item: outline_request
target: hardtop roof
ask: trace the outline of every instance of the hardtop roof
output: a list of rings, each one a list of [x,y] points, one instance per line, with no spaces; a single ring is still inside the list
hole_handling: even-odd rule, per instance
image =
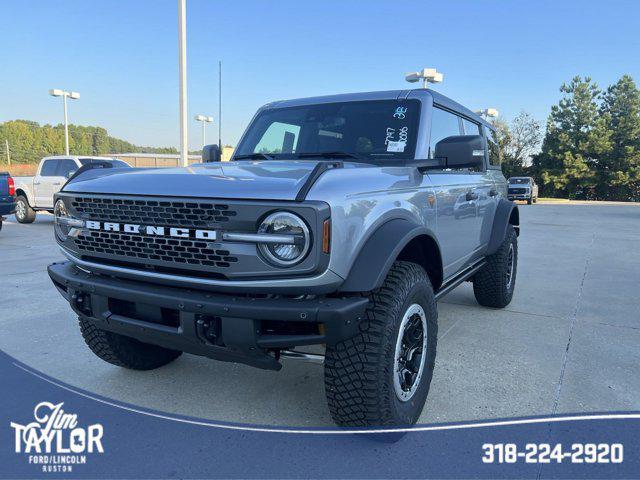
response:
[[[317,104],[326,103],[334,103],[352,101],[395,100],[400,99],[423,98],[428,96],[432,97],[434,103],[442,107],[449,109],[478,122],[495,131],[495,129],[491,124],[474,112],[455,101],[438,92],[428,89],[421,88],[417,89],[350,93],[311,97],[277,101],[266,104],[262,108],[283,108]]]

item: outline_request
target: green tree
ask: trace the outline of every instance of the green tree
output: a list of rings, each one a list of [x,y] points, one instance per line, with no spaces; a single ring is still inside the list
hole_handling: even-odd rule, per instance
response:
[[[60,124],[55,126],[47,125],[40,126],[37,122],[25,120],[16,120],[0,123],[0,143],[4,145],[8,139],[13,161],[17,163],[35,163],[45,156],[55,155],[64,153],[64,126]],[[109,136],[107,130],[101,127],[87,126],[82,126],[71,124],[69,128],[69,135],[70,153],[77,155],[107,155],[111,153],[126,153],[130,152],[149,153],[177,153],[177,149],[170,147],[141,147],[120,139]]]
[[[598,102],[601,92],[595,83],[588,77],[583,78],[576,76],[567,84],[563,84],[560,89],[564,95],[557,105],[553,106],[547,123],[547,127],[541,153],[534,158],[532,168],[539,180],[545,195],[582,199],[597,199],[597,179],[596,170],[604,155],[611,147],[610,139],[609,118],[600,112]]]
[[[603,97],[603,101],[600,109],[601,115],[609,120],[609,126],[611,133],[609,151],[602,157],[598,167],[598,177],[597,188],[598,196],[603,199],[614,199],[640,201],[640,92],[630,75],[624,75],[617,83],[609,87]]]
[[[496,131],[496,140],[502,161],[502,170],[506,178],[513,175],[512,169],[510,167],[510,161],[508,158],[509,153],[508,152],[511,141],[511,132],[508,123],[504,120],[500,118],[494,118],[491,122]]]
[[[538,150],[542,137],[542,131],[540,123],[536,120],[527,112],[521,111],[513,120],[509,125],[503,120],[494,120],[493,124],[497,131],[497,141],[502,154],[502,170],[506,178],[514,176],[524,176],[528,174],[530,160],[533,154]]]

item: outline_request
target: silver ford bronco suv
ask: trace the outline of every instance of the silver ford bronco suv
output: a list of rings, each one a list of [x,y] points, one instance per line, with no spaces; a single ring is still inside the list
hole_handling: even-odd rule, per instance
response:
[[[507,199],[507,184],[502,172],[493,127],[470,110],[433,91],[423,89],[341,95],[275,102],[261,107],[240,140],[232,161],[222,163],[217,145],[204,148],[203,163],[186,168],[127,169],[97,162],[78,170],[55,197],[55,237],[68,261],[49,265],[48,272],[54,284],[79,317],[80,329],[89,348],[103,360],[125,368],[144,370],[162,367],[184,352],[279,371],[282,358],[305,358],[324,362],[326,396],[331,415],[339,426],[410,426],[418,420],[427,397],[435,363],[438,325],[436,302],[464,281],[472,282],[476,300],[485,307],[502,308],[511,302],[516,280],[519,216],[517,207]]]

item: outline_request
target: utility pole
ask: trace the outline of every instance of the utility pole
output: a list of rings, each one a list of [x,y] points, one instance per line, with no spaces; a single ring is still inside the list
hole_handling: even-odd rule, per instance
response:
[[[9,144],[8,139],[5,139],[6,153],[7,163],[10,167],[11,163],[10,152],[9,148]]]
[[[221,154],[222,152],[221,132],[222,118],[222,106],[221,101],[222,97],[221,93],[222,83],[222,76],[221,72],[222,68],[222,63],[223,62],[219,61],[219,118],[218,124],[219,138],[219,147]]]
[[[188,144],[187,109],[187,82],[186,59],[186,0],[178,0],[178,17],[179,63],[179,99],[180,121],[180,160],[183,167],[188,166]]]

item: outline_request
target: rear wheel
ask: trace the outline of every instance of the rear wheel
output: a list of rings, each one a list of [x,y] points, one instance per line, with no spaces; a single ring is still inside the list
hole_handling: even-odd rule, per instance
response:
[[[16,204],[15,215],[17,222],[25,224],[34,222],[36,217],[36,213],[30,206],[25,196],[19,195],[16,199]]]
[[[114,365],[135,370],[151,370],[166,365],[180,356],[182,352],[168,349],[158,346],[141,342],[135,339],[100,329],[86,319],[79,318],[80,329],[85,342],[93,352],[97,356],[103,360]]]
[[[410,262],[395,262],[382,287],[370,294],[370,303],[358,334],[352,338],[327,347],[325,359],[325,387],[329,409],[334,420],[339,426],[409,426],[415,424],[421,413],[428,394],[435,364],[437,337],[437,313],[434,295],[428,276],[422,267]]]
[[[504,308],[510,303],[514,293],[517,270],[517,236],[513,225],[508,225],[504,241],[495,253],[487,257],[487,265],[474,276],[473,281],[474,292],[477,302],[484,306],[496,308]]]

